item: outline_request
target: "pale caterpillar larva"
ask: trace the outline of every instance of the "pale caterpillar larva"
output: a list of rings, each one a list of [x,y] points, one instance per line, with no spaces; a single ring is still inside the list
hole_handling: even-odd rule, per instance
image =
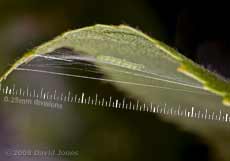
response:
[[[139,64],[125,60],[126,59],[122,59],[110,56],[106,56],[100,55],[101,56],[97,56],[97,59],[99,62],[106,63],[117,66],[130,69],[132,70],[136,70],[141,71],[146,67],[143,64]]]

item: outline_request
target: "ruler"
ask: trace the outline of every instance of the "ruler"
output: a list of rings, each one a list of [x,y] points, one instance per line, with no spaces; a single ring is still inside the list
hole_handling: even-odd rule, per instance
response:
[[[218,111],[211,111],[207,108],[203,109],[197,108],[195,106],[184,108],[180,104],[176,107],[172,107],[166,103],[162,105],[157,105],[152,102],[144,102],[140,100],[136,99],[135,102],[133,99],[127,98],[120,99],[113,96],[103,96],[97,93],[93,95],[86,92],[82,92],[78,93],[74,91],[68,90],[66,92],[58,91],[57,89],[49,90],[43,88],[39,89],[35,89],[28,87],[19,87],[15,84],[9,85],[4,85],[2,82],[0,85],[0,93],[1,101],[7,104],[11,104],[43,106],[50,108],[60,109],[60,110],[64,108],[70,104],[74,105],[75,104],[86,105],[94,107],[101,107],[111,109],[118,109],[131,111],[146,112],[162,115],[173,117],[178,117],[190,119],[207,120],[222,122],[226,123],[230,123],[230,114],[219,109]]]

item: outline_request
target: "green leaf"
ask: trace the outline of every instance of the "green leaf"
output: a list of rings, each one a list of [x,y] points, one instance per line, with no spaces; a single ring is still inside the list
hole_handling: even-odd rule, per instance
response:
[[[0,79],[0,81],[7,78],[8,75],[16,68],[24,63],[27,63],[38,55],[48,53],[63,46],[72,48],[76,51],[80,51],[87,54],[95,57],[98,62],[108,63],[119,66],[127,70],[129,69],[135,71],[143,72],[145,76],[149,76],[149,74],[154,74],[159,79],[163,79],[166,81],[170,81],[183,86],[193,86],[197,88],[202,88],[215,94],[223,97],[223,104],[230,107],[230,82],[214,73],[207,70],[182,55],[175,50],[164,44],[144,34],[143,33],[128,26],[121,25],[117,26],[96,25],[94,26],[80,29],[67,32],[58,37],[53,40],[38,47],[26,54],[13,65]],[[108,76],[114,77],[111,71],[108,71]],[[101,66],[103,70],[103,65],[101,65]]]
[[[176,107],[185,109],[195,107],[199,110],[210,110],[218,113],[221,108],[221,113],[229,112],[230,100],[230,82],[215,73],[209,71],[182,55],[172,48],[158,41],[131,27],[122,25],[118,26],[97,25],[67,32],[25,54],[22,58],[15,62],[13,66],[0,78],[0,82],[5,79],[17,68],[23,64],[29,62],[38,56],[44,55],[53,52],[57,49],[65,47],[70,48],[82,56],[86,60],[92,61],[105,73],[106,81],[113,82],[116,86],[132,95],[140,97],[144,101],[150,101],[159,106],[163,106]],[[219,124],[215,122],[204,121],[198,123],[191,119],[184,119],[173,117],[169,117],[165,116],[164,118],[177,123],[183,127],[203,136],[212,142],[219,151],[221,159],[230,160],[229,151],[230,140],[225,134],[230,133],[230,128],[226,128],[225,124]]]

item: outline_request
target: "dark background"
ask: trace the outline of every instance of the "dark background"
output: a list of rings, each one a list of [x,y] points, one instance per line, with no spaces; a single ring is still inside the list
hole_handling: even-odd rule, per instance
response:
[[[190,2],[183,2],[159,0],[155,1],[147,0],[84,0],[70,0],[66,1],[56,0],[41,0],[37,1],[33,0],[22,0],[18,1],[0,0],[0,73],[4,72],[6,68],[25,52],[42,43],[47,41],[60,34],[69,30],[96,24],[114,24],[112,25],[126,24],[135,27],[175,48],[183,54],[206,67],[207,68],[220,74],[229,79],[230,75],[229,32],[228,19],[229,18],[228,9],[225,9],[224,4],[217,3],[201,5],[200,3]],[[181,156],[181,160],[211,160],[209,148],[205,143],[195,136],[179,132],[183,134],[176,136],[171,136],[173,141],[182,139],[190,141],[181,144],[189,145],[185,147],[181,147],[184,155]],[[170,143],[171,147],[168,149],[173,149],[174,143]],[[167,132],[164,131],[158,135],[164,133],[168,138]],[[159,151],[164,152],[163,145]],[[145,142],[148,143],[149,141],[147,136]],[[159,146],[162,142],[159,140]],[[142,127],[141,123],[138,127]],[[172,156],[164,156],[169,158]],[[162,129],[166,129],[164,126]]]

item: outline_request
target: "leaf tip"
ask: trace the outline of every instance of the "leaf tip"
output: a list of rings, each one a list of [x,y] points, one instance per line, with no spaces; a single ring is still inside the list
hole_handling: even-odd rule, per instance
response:
[[[0,78],[0,82],[1,82],[7,79],[8,76],[17,68],[21,65],[25,63],[27,63],[33,59],[33,57],[37,56],[34,54],[34,50],[31,51],[27,53],[20,59],[15,62],[14,65],[11,66]]]

